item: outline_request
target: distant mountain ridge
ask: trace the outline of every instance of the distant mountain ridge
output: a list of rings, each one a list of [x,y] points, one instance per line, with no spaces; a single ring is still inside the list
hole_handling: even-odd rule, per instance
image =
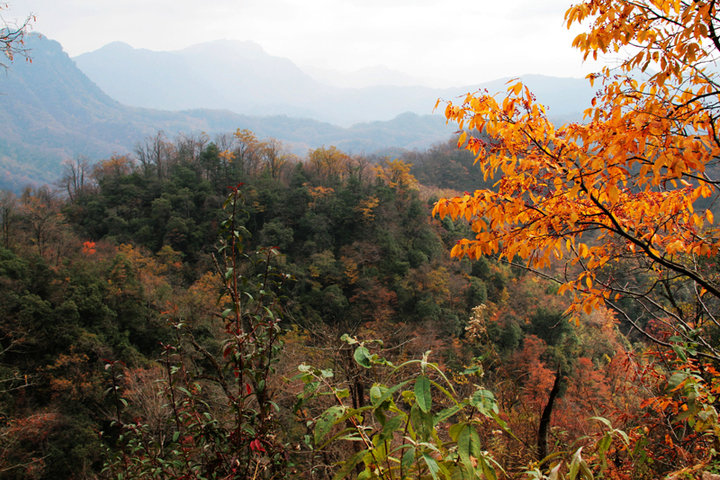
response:
[[[396,70],[380,65],[362,68],[352,71],[342,71],[304,65],[299,68],[319,82],[327,85],[342,88],[361,88],[384,85],[389,86],[410,86],[425,85],[429,80],[420,79]]]
[[[263,116],[281,114],[314,118],[312,106],[318,91],[314,80],[305,74],[288,60],[267,55],[257,44],[222,40],[195,45],[179,51],[161,52],[133,48],[127,44],[115,42],[93,52],[78,56],[73,59],[79,68],[108,95],[126,105],[167,110],[182,110],[202,108],[231,110],[237,113]],[[301,102],[289,103],[292,94],[303,98]],[[289,90],[286,84],[293,84]]]
[[[405,114],[389,122],[369,122],[345,128],[310,119],[294,118],[284,115],[258,117],[239,114],[224,110],[199,109],[175,112],[126,106],[108,96],[80,71],[57,42],[33,34],[27,38],[26,46],[31,50],[32,63],[17,61],[6,72],[0,72],[0,120],[5,125],[0,135],[0,188],[18,191],[27,183],[51,183],[61,176],[63,160],[83,155],[93,160],[107,158],[114,153],[130,153],[139,142],[161,130],[172,137],[180,132],[196,134],[202,132],[212,135],[246,128],[255,132],[260,138],[271,137],[281,140],[294,152],[304,154],[308,149],[331,144],[352,153],[373,153],[390,148],[424,148],[449,136],[452,131],[440,116]],[[117,44],[109,48],[122,50],[124,46]]]
[[[378,85],[360,88],[342,88],[323,84],[287,59],[269,55],[256,43],[227,40],[219,40],[198,44],[178,51],[152,51],[115,43],[73,58],[79,68],[104,91],[126,105],[174,110],[198,108],[220,108],[251,115],[284,114],[294,116],[302,116],[345,126],[368,121],[389,120],[402,113],[430,114],[437,98],[451,99],[485,87],[491,92],[505,92],[507,78],[481,84],[441,89],[419,86],[381,84],[382,67],[374,69]],[[542,103],[550,106],[550,115],[562,120],[579,118],[595,92],[585,79],[547,77],[540,75],[523,75],[523,79]],[[399,73],[386,69],[389,75],[398,78]]]
[[[323,145],[334,145],[350,153],[372,153],[424,148],[448,138],[455,128],[446,124],[441,114],[420,115],[412,112],[428,112],[438,97],[450,99],[478,88],[465,88],[439,90],[423,87],[379,86],[353,89],[325,87],[287,60],[267,55],[260,47],[249,42],[211,42],[187,48],[182,55],[138,49],[116,42],[75,61],[86,64],[91,60],[112,65],[121,85],[130,86],[137,103],[146,102],[165,109],[132,107],[108,96],[102,83],[98,84],[84,74],[55,41],[33,34],[26,39],[33,63],[18,61],[0,76],[0,117],[5,127],[0,135],[0,188],[18,190],[28,183],[50,183],[60,177],[63,160],[83,155],[94,161],[115,154],[130,153],[140,141],[162,130],[168,135],[206,133],[210,135],[248,128],[262,138],[276,137],[298,155]],[[526,75],[523,80],[534,90],[540,100],[550,104],[550,115],[561,120],[576,118],[592,95],[585,81]],[[345,128],[320,120],[323,116],[370,119]],[[484,84],[492,92],[504,92],[506,79]],[[229,111],[232,105],[247,109],[240,113]],[[315,118],[296,118],[300,111]],[[195,63],[188,63],[187,58],[202,58]],[[239,69],[251,64],[256,66],[250,70]],[[216,78],[212,85],[207,85],[207,78]],[[254,110],[266,115],[250,115]],[[233,95],[239,89],[244,96]]]

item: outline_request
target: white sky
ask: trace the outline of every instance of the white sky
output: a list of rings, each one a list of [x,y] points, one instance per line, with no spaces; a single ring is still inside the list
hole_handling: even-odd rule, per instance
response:
[[[10,9],[2,12],[6,21],[14,21],[32,12],[37,18],[33,30],[61,43],[71,57],[98,48],[113,41],[123,41],[135,47],[156,50],[176,50],[194,44],[217,39],[251,40],[258,43],[270,54],[288,58],[297,64],[348,71],[370,66],[383,65],[420,78],[435,79],[436,86],[456,86],[529,73],[581,77],[598,67],[582,63],[581,54],[569,46],[576,32],[570,32],[564,27],[563,14],[573,0],[1,0],[10,3]]]

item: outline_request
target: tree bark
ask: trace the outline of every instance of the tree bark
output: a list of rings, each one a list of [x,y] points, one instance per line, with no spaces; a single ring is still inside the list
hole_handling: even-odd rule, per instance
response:
[[[548,400],[543,410],[539,424],[537,440],[537,460],[540,461],[546,457],[548,453],[548,433],[550,424],[551,416],[555,401],[558,395],[563,376],[562,371],[558,368],[554,382],[550,392]]]

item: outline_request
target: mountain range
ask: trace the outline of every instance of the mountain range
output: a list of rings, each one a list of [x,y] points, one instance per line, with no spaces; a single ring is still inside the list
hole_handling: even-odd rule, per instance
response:
[[[373,153],[402,149],[421,149],[448,138],[453,131],[440,114],[429,115],[437,98],[452,98],[481,86],[439,90],[426,87],[378,86],[363,88],[343,88],[327,86],[304,72],[288,60],[268,55],[258,45],[248,42],[221,41],[205,43],[176,52],[153,52],[115,43],[71,60],[59,43],[34,33],[26,41],[32,62],[15,61],[0,77],[0,119],[4,126],[0,139],[0,188],[18,191],[27,183],[51,183],[61,176],[63,160],[82,155],[94,160],[131,152],[139,142],[161,130],[168,134],[225,133],[248,128],[261,138],[272,137],[280,140],[293,152],[303,154],[311,148],[330,144],[350,153]],[[523,78],[558,119],[575,117],[593,94],[584,80],[528,76]],[[505,79],[483,85],[491,91],[504,91]]]
[[[124,43],[117,42],[73,58],[79,68],[108,95],[126,105],[172,110],[203,108],[224,109],[251,115],[268,115],[283,114],[310,118],[347,127],[360,122],[389,120],[402,113],[431,114],[436,98],[453,99],[482,88],[495,92],[505,90],[507,78],[487,83],[440,89],[408,84],[411,80],[389,69],[376,68],[363,72],[357,72],[358,76],[375,74],[376,85],[359,88],[343,88],[326,84],[316,79],[317,71],[305,71],[287,59],[269,55],[256,43],[246,41],[218,40],[199,44],[177,51],[154,51],[134,48]],[[551,114],[557,117],[570,118],[578,115],[593,96],[593,91],[585,79],[559,78],[525,74],[523,80],[543,102],[551,106]],[[389,84],[384,84],[382,75],[386,75]],[[331,75],[325,71],[325,78]]]

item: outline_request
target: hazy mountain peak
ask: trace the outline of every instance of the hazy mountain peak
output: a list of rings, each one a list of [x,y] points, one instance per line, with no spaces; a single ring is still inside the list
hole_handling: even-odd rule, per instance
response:
[[[31,32],[25,39],[25,43],[24,47],[29,51],[29,57],[31,58],[35,57],[34,50],[37,49],[39,54],[53,54],[64,53],[61,45],[59,42],[50,39],[38,32]]]
[[[419,86],[428,83],[422,79],[417,78],[400,71],[392,69],[383,65],[374,65],[351,71],[344,71],[311,66],[303,66],[302,69],[318,81],[333,86],[343,88],[362,88],[374,86]]]
[[[216,54],[220,53],[235,56],[239,56],[250,59],[255,59],[264,57],[268,55],[262,47],[262,46],[254,42],[229,39],[219,39],[189,46],[179,51],[192,54],[209,52]]]
[[[134,47],[133,47],[127,43],[120,41],[115,41],[105,45],[97,50],[102,51],[125,51],[134,50]]]
[[[116,43],[114,49],[100,50],[74,57],[78,67],[105,92],[122,103],[133,106],[175,110],[203,108],[227,109],[241,114],[258,115],[284,114],[311,118],[345,126],[360,122],[389,120],[406,111],[429,115],[437,98],[453,98],[484,87],[493,92],[505,92],[507,79],[448,89],[438,89],[427,86],[428,82],[385,66],[372,66],[349,72],[318,69],[301,69],[289,59],[268,54],[260,45],[251,41],[220,39],[169,52],[131,49]],[[526,82],[540,102],[551,108],[552,115],[563,120],[581,112],[594,93],[585,80],[561,79],[538,75],[523,75]]]

